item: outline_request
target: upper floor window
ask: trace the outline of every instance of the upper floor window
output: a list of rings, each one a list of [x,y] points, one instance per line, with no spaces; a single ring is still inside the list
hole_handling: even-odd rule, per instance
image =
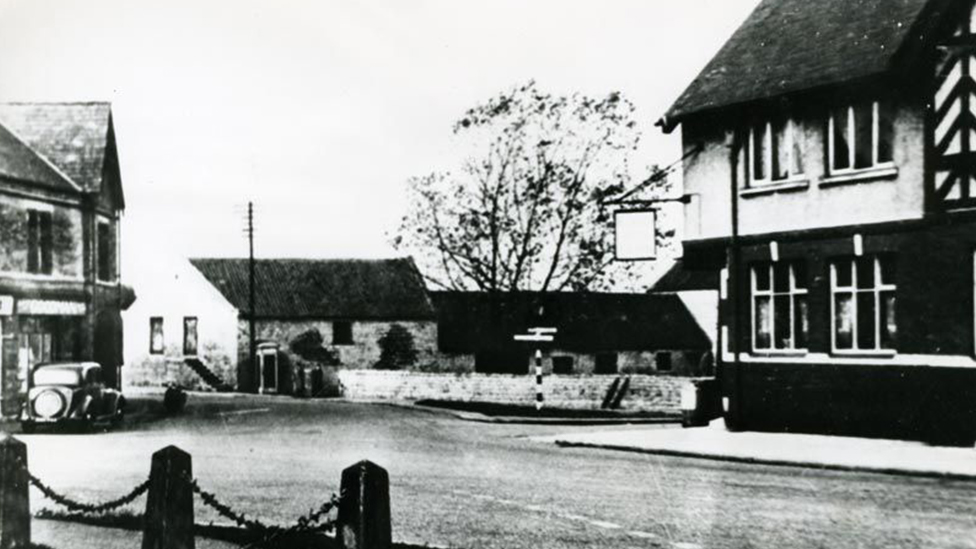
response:
[[[785,114],[755,123],[750,129],[749,144],[750,185],[755,186],[788,180],[803,174],[803,159],[802,132],[794,120]]]
[[[834,351],[877,351],[894,349],[897,332],[895,313],[896,287],[895,280],[896,270],[893,258],[889,256],[866,256],[854,258],[835,260],[831,266],[832,347]]]
[[[761,351],[786,350],[803,350],[807,347],[808,325],[807,285],[804,264],[779,262],[758,265],[753,267],[751,280],[753,337],[753,349]]]
[[[114,244],[111,231],[111,227],[109,223],[100,221],[97,225],[97,276],[99,281],[111,281],[114,275],[113,268]]]
[[[28,224],[27,241],[28,245],[27,264],[28,273],[51,274],[53,270],[53,244],[52,213],[48,211],[31,210],[28,213]]]
[[[834,174],[881,166],[893,162],[893,113],[890,105],[880,101],[870,101],[837,107],[832,110],[829,118],[828,139],[828,156],[830,163],[830,172]]]

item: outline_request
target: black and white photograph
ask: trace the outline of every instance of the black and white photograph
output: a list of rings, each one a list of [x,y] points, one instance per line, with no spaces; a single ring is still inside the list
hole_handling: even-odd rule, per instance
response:
[[[0,549],[517,549],[976,548],[976,0],[0,0]]]

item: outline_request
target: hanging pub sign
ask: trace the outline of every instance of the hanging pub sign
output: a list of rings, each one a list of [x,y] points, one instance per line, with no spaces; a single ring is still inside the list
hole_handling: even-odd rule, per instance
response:
[[[615,259],[622,261],[632,261],[653,260],[656,256],[656,211],[652,209],[642,209],[638,210],[617,210],[614,215]]]
[[[14,311],[14,296],[9,296],[4,295],[0,297],[0,316],[9,316],[13,315]]]

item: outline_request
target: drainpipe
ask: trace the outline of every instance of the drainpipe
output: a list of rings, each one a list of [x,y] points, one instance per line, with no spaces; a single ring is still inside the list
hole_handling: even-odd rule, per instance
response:
[[[739,183],[738,178],[741,138],[739,130],[734,129],[729,151],[731,172],[730,179],[731,227],[728,262],[729,266],[728,293],[731,311],[729,348],[733,355],[731,376],[727,371],[725,376],[730,382],[728,396],[729,400],[725,426],[731,431],[742,430],[741,403],[740,320],[741,302],[739,277],[741,262],[739,235],[739,208],[738,197]]]

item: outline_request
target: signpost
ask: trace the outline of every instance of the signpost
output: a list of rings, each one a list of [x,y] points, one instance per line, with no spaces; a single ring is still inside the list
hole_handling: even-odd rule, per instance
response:
[[[557,328],[551,327],[535,327],[528,329],[526,334],[517,334],[513,337],[515,341],[531,342],[536,342],[535,359],[536,389],[536,400],[535,405],[537,411],[541,410],[543,406],[544,398],[542,386],[542,376],[543,378],[541,343],[550,343],[554,341],[554,337],[557,332]]]

